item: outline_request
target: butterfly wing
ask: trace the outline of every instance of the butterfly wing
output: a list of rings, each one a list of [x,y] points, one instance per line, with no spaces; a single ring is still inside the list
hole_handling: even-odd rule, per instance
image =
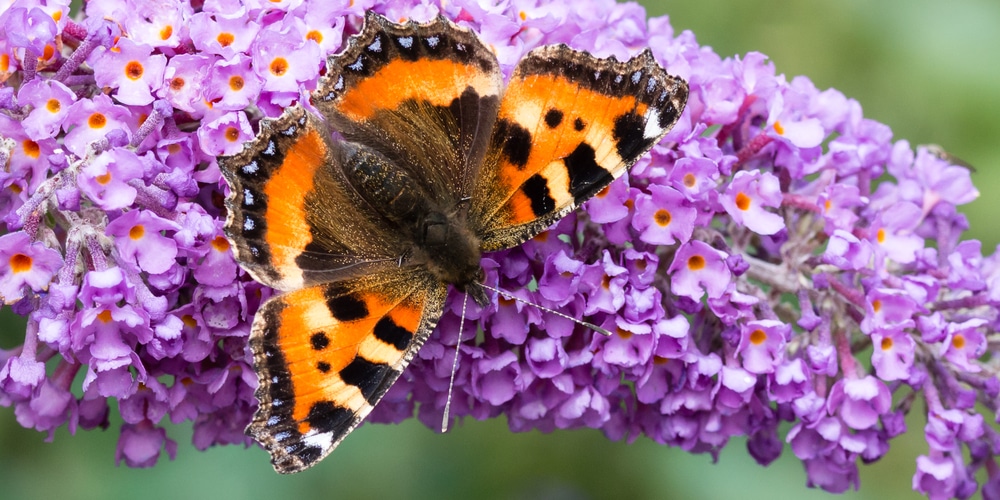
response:
[[[256,395],[261,405],[246,431],[270,452],[275,470],[281,473],[294,473],[312,466],[328,454],[366,417],[401,373],[430,334],[439,319],[448,288],[428,274],[415,270],[401,270],[300,289],[272,298],[262,305],[253,324],[250,342],[260,382]]]
[[[409,246],[391,226],[387,227],[380,213],[353,189],[344,177],[343,165],[350,161],[343,143],[332,142],[328,128],[318,117],[298,105],[286,110],[279,119],[261,121],[261,132],[239,155],[218,158],[220,168],[230,187],[230,194],[226,201],[228,212],[225,230],[233,246],[237,261],[258,281],[280,290],[291,290],[315,284],[353,277],[393,267]]]
[[[624,173],[674,126],[686,103],[688,94],[687,82],[667,74],[648,50],[623,63],[614,58],[602,59],[558,44],[534,49],[522,59],[515,69],[502,99],[497,122],[473,193],[469,219],[474,231],[481,236],[483,251],[507,248],[520,243],[540,232]]]
[[[313,97],[313,103],[344,137],[373,147],[420,182],[424,191],[438,206],[447,208],[468,197],[488,143],[497,112],[502,88],[502,77],[495,55],[485,47],[475,34],[441,17],[429,23],[395,24],[372,12],[367,13],[362,31],[350,39],[344,51],[330,58],[327,73]]]

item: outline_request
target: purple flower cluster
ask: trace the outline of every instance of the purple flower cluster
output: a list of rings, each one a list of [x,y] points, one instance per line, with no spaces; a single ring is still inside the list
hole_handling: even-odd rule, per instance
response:
[[[760,53],[727,60],[698,45],[690,31],[675,35],[666,18],[647,19],[641,6],[594,0],[586,5],[530,0],[429,2],[208,0],[195,9],[189,3],[136,0],[88,2],[80,19],[70,20],[68,0],[15,0],[0,17],[0,224],[0,300],[29,319],[23,345],[0,352],[0,404],[13,407],[20,425],[52,433],[58,427],[107,427],[112,397],[124,421],[115,460],[144,467],[177,450],[161,423],[193,421],[195,447],[250,442],[242,433],[256,405],[247,336],[256,307],[271,293],[238,269],[222,231],[224,191],[214,156],[239,152],[261,116],[275,116],[315,88],[326,55],[337,51],[371,8],[392,19],[424,21],[441,14],[480,33],[507,73],[530,48],[555,42],[622,60],[648,46],[662,65],[691,84],[689,104],[676,128],[624,177],[542,235],[519,247],[484,258],[488,282],[529,301],[585,319],[614,333],[606,338],[568,320],[500,296],[486,309],[469,302],[463,339],[457,339],[464,295],[452,294],[438,330],[368,420],[393,423],[415,416],[434,428],[441,421],[456,344],[461,354],[451,412],[483,420],[505,414],[513,430],[598,427],[611,439],[647,438],[698,453],[717,453],[734,436],[747,436],[750,455],[764,465],[779,457],[785,440],[804,465],[809,485],[835,492],[858,486],[858,463],[880,459],[913,408],[924,408],[928,449],[917,461],[912,488],[933,498],[970,497],[978,488],[974,472],[986,466],[985,496],[998,499],[1000,436],[980,411],[996,413],[1000,383],[987,336],[997,329],[1000,294],[1000,253],[984,258],[978,241],[960,241],[967,220],[954,208],[979,196],[966,170],[892,136],[889,127],[864,118],[859,104],[835,90],[819,91],[803,76],[787,81]],[[783,421],[792,425],[784,439],[777,432]]]

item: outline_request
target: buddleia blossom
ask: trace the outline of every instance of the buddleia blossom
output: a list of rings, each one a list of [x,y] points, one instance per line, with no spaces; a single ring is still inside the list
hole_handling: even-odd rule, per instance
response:
[[[725,59],[698,45],[692,32],[674,33],[666,18],[647,19],[641,7],[604,0],[580,3],[366,2],[185,3],[128,1],[91,2],[71,20],[67,1],[17,0],[0,15],[0,189],[0,299],[28,321],[22,344],[0,352],[0,403],[12,407],[20,425],[46,432],[107,427],[111,410],[124,419],[114,460],[142,468],[179,449],[162,424],[192,421],[195,447],[250,443],[243,431],[257,404],[252,394],[257,383],[246,341],[256,308],[272,293],[238,269],[222,231],[225,189],[214,157],[239,152],[259,121],[305,99],[322,74],[324,57],[339,50],[370,7],[394,20],[426,21],[440,14],[476,31],[495,52],[506,75],[529,49],[554,42],[622,60],[649,46],[660,63],[690,84],[690,101],[677,126],[625,176],[546,232],[519,247],[485,256],[486,281],[519,298],[584,319],[613,333],[607,338],[577,323],[498,294],[484,309],[452,292],[438,329],[368,420],[394,423],[414,416],[436,429],[442,419],[455,348],[460,356],[450,417],[482,419],[505,415],[513,431],[596,428],[612,439],[645,439],[715,456],[733,436],[748,436],[748,452],[763,465],[789,452],[801,459],[809,485],[837,493],[858,486],[858,465],[880,459],[912,410],[923,413],[928,447],[915,464],[912,488],[934,498],[971,496],[978,488],[974,473],[985,466],[987,496],[1000,489],[996,460],[1000,440],[986,419],[995,419],[999,386],[992,346],[1000,300],[1000,256],[984,255],[978,242],[960,240],[968,223],[955,208],[978,197],[967,171],[893,136],[887,126],[864,118],[859,103],[834,90],[819,90],[804,76],[788,80],[760,53]]]

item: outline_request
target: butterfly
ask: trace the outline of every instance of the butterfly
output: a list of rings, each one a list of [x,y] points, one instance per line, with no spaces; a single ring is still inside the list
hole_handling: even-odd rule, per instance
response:
[[[369,11],[361,31],[349,39],[343,51],[328,58],[327,71],[310,101],[317,114],[301,103],[286,109],[278,119],[261,121],[259,134],[237,155],[217,158],[228,185],[226,232],[238,262],[256,280],[283,293],[261,304],[251,328],[250,343],[259,380],[257,411],[246,432],[270,452],[275,470],[289,474],[308,468],[330,453],[372,410],[435,329],[451,286],[483,305],[489,304],[480,261],[484,253],[514,247],[535,236],[619,177],[675,125],[688,99],[687,82],[667,74],[648,50],[625,62],[598,58],[560,44],[533,49],[519,61],[506,85],[496,56],[473,32],[441,17],[427,23],[397,24]]]

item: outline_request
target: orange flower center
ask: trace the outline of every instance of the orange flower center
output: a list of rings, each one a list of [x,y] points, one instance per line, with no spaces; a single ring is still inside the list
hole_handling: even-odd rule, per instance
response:
[[[891,350],[894,344],[893,340],[888,337],[886,337],[881,340],[880,346],[883,351],[887,351]]]
[[[760,345],[764,343],[767,339],[767,335],[764,331],[760,329],[755,329],[750,335],[749,339],[752,344],[756,345]]]
[[[137,61],[131,61],[126,64],[125,69],[125,73],[128,78],[134,81],[139,79],[143,76],[144,69],[141,63]]]
[[[40,147],[36,142],[29,139],[25,139],[22,143],[22,147],[25,155],[33,159],[37,159],[40,155]]]
[[[172,36],[173,30],[172,26],[168,25],[167,25],[160,30],[160,36],[161,40],[165,40],[164,41],[168,39]]]
[[[50,98],[46,103],[46,109],[51,113],[57,113],[61,110],[61,105],[60,101],[54,98]]]
[[[106,324],[112,321],[112,315],[110,311],[106,309],[105,309],[97,315],[97,317],[101,322]]]
[[[244,86],[245,82],[243,78],[239,75],[235,75],[229,78],[229,85],[232,91],[240,91]]]
[[[175,77],[170,80],[169,86],[174,92],[182,90],[186,83],[182,77]]]
[[[33,261],[31,257],[20,253],[17,253],[10,257],[9,262],[11,269],[15,274],[30,271],[32,268]]]
[[[226,139],[231,142],[235,142],[239,140],[240,134],[239,130],[235,127],[231,126],[226,128],[225,135]]]
[[[217,35],[217,42],[223,47],[227,47],[233,43],[235,39],[234,35],[228,32],[224,32]]]
[[[740,210],[745,211],[749,209],[751,205],[751,198],[742,192],[739,192],[736,196],[735,201],[736,205]]]
[[[694,255],[688,259],[687,265],[689,269],[693,271],[697,271],[702,269],[706,266],[706,262],[704,258],[700,255]]]
[[[966,344],[966,340],[963,334],[956,334],[952,339],[952,344],[954,348],[959,349],[963,349]]]
[[[672,219],[670,212],[665,209],[660,209],[655,212],[654,217],[655,222],[661,227],[665,227],[669,225]]]
[[[217,236],[212,240],[211,244],[213,248],[217,251],[221,252],[225,252],[229,250],[230,246],[229,241],[225,237],[221,236]]]
[[[137,224],[130,229],[129,234],[130,239],[135,240],[142,239],[145,233],[145,229],[143,225]]]
[[[279,57],[274,59],[271,63],[269,67],[270,72],[274,75],[279,77],[284,75],[288,71],[289,67],[288,61],[284,57]]]
[[[95,111],[88,119],[88,126],[93,129],[98,129],[102,128],[107,125],[107,120],[105,116],[101,113]]]
[[[685,186],[689,188],[694,188],[697,183],[697,179],[694,174],[688,173],[683,176],[682,181]]]

